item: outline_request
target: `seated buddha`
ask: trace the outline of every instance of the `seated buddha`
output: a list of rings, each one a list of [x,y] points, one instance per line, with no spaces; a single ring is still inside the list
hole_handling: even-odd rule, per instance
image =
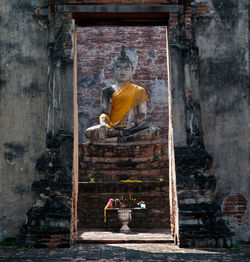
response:
[[[146,103],[149,99],[144,88],[131,83],[134,69],[133,64],[126,54],[124,45],[122,48],[121,53],[115,62],[113,67],[115,83],[114,85],[107,87],[102,90],[101,105],[101,114],[99,118],[99,124],[86,129],[85,134],[91,143],[100,142],[107,142],[124,143],[141,141],[149,142],[160,138],[161,129],[151,124],[146,120],[147,112],[147,108]]]

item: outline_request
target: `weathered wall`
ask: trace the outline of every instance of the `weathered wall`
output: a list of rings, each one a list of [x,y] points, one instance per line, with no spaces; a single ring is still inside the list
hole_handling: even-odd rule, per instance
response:
[[[247,211],[241,206],[244,201],[244,197],[241,202],[237,202],[235,197],[235,204],[230,203],[223,217],[228,223],[231,229],[236,232],[237,237],[242,240],[250,240],[250,214],[249,203],[250,201],[249,138],[249,37],[250,6],[248,0],[239,1],[231,0],[208,0],[210,10],[210,14],[203,16],[198,16],[195,26],[195,30],[196,44],[199,49],[199,89],[204,141],[207,151],[213,158],[213,171],[217,181],[217,186],[218,204],[222,206],[223,201],[228,195],[242,194],[248,202]]]
[[[162,129],[162,139],[167,142],[168,122],[168,95],[166,57],[166,27],[155,27],[149,26],[147,27],[80,27],[77,29],[78,35],[78,95],[79,117],[79,143],[87,142],[84,133],[86,128],[99,123],[101,92],[102,88],[114,84],[113,69],[113,63],[115,58],[120,55],[121,46],[125,45],[131,57],[137,63],[135,72],[132,81],[134,83],[145,88],[150,99],[147,104],[148,108],[148,117],[152,123]]]
[[[20,1],[12,0],[0,4],[1,16],[0,39],[1,49],[0,120],[1,124],[0,135],[0,193],[1,200],[0,209],[0,240],[6,237],[13,237],[18,234],[20,226],[25,225],[22,229],[21,240],[25,240],[23,235],[27,230],[32,235],[32,226],[30,229],[30,222],[34,227],[45,226],[58,227],[64,223],[59,214],[59,219],[47,216],[51,209],[63,209],[63,216],[69,218],[67,222],[67,231],[69,231],[71,212],[70,208],[72,175],[73,91],[73,55],[72,48],[73,24],[72,17],[57,15],[50,8],[50,15],[46,9],[42,11],[38,8],[48,5],[49,1]],[[67,203],[68,207],[61,207],[63,201]],[[51,195],[55,202],[50,199]],[[42,193],[42,197],[37,196]]]
[[[0,30],[0,43],[1,47],[0,52],[1,57],[0,62],[1,71],[0,86],[0,174],[0,240],[7,236],[16,236],[19,226],[24,223],[27,211],[32,205],[34,201],[34,196],[31,192],[31,184],[37,177],[37,173],[35,170],[35,162],[37,158],[45,148],[45,124],[46,80],[47,69],[46,67],[47,37],[46,24],[35,15],[31,1],[19,1],[12,0],[8,1],[1,1],[0,8],[0,15],[1,19]],[[35,1],[40,4],[46,1]]]
[[[224,217],[240,239],[249,241],[249,162],[248,155],[249,89],[249,4],[247,0],[236,1],[230,0],[199,0],[195,1],[185,1],[185,16],[172,15],[176,18],[170,24],[170,39],[172,54],[173,61],[177,61],[176,70],[180,69],[184,85],[175,77],[176,89],[173,93],[173,125],[175,130],[178,125],[180,132],[173,133],[176,147],[203,146],[203,141],[207,150],[213,159],[213,164],[208,166],[210,176],[215,176],[218,182],[217,187],[218,203],[223,209]],[[60,19],[52,20],[49,33],[46,28],[48,24],[45,18],[36,15],[32,3],[38,6],[46,6],[48,1],[25,1],[10,0],[0,4],[1,20],[0,35],[1,51],[0,120],[1,124],[0,137],[0,195],[1,199],[0,210],[0,238],[16,235],[18,226],[24,223],[27,210],[33,205],[33,196],[30,189],[31,183],[38,178],[35,169],[35,164],[45,150],[46,131],[55,134],[61,127],[72,132],[72,47],[70,30],[62,27]],[[71,165],[72,156],[69,150],[68,156],[63,156],[60,160],[68,159],[62,167],[66,171],[58,177],[68,178],[66,185],[70,185]],[[51,207],[61,202],[56,190],[58,185],[56,180],[54,191],[57,202],[50,201]],[[172,1],[155,0],[146,3],[175,3]],[[68,51],[68,61],[63,52],[64,44]],[[53,173],[51,177],[52,181],[58,175]],[[50,67],[46,67],[47,55]],[[93,3],[93,0],[86,0],[85,3]],[[113,1],[113,3],[126,3],[122,1]],[[49,108],[45,108],[47,98]],[[59,139],[66,136],[60,133]],[[102,0],[98,3],[111,2]],[[65,153],[64,146],[59,145]],[[51,181],[45,181],[54,185]]]

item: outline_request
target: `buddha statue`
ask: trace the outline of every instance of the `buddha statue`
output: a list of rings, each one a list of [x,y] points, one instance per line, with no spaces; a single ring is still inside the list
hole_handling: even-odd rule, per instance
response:
[[[121,53],[114,63],[114,68],[113,66],[114,74],[115,84],[111,86],[107,87],[102,90],[101,105],[101,114],[99,118],[99,124],[86,129],[85,134],[91,143],[96,143],[100,142],[109,143],[125,143],[141,141],[145,141],[145,143],[149,143],[160,138],[161,129],[149,123],[146,118],[147,114],[147,109],[146,102],[148,99],[145,89],[141,87],[131,83],[134,69],[133,64],[126,54],[125,47],[122,45]]]

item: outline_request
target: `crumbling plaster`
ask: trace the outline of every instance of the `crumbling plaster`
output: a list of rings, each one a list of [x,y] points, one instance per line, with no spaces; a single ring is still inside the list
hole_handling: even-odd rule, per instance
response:
[[[196,45],[199,49],[199,87],[204,143],[208,152],[213,158],[213,172],[217,180],[217,190],[218,204],[221,205],[224,198],[229,195],[239,193],[243,194],[249,203],[250,199],[249,138],[249,78],[250,74],[249,61],[249,32],[250,10],[249,1],[245,1],[223,0],[225,1],[210,0],[209,3],[212,7],[210,16],[201,16],[197,18],[195,28]],[[236,229],[236,235],[240,240],[250,241],[250,210],[248,205],[247,213],[244,225]]]
[[[31,183],[39,176],[35,170],[35,163],[37,158],[45,149],[45,113],[47,81],[46,77],[47,71],[47,31],[39,23],[33,11],[32,4],[28,1],[20,1],[11,0],[0,2],[0,15],[1,19],[0,30],[0,66],[1,70],[0,97],[0,195],[1,202],[0,205],[0,240],[6,237],[13,237],[17,234],[19,226],[24,223],[27,211],[33,204],[34,200],[34,196],[31,190]]]

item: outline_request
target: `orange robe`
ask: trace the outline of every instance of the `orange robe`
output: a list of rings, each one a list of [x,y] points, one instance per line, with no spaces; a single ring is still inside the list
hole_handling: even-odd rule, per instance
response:
[[[100,119],[104,117],[107,119],[108,127],[111,128],[116,125],[126,125],[122,121],[125,117],[131,108],[141,104],[142,103],[150,99],[148,99],[145,89],[139,86],[133,84],[129,82],[127,82],[127,83],[115,92],[114,92],[112,96],[111,108],[110,117],[106,114],[102,114],[99,118]]]

